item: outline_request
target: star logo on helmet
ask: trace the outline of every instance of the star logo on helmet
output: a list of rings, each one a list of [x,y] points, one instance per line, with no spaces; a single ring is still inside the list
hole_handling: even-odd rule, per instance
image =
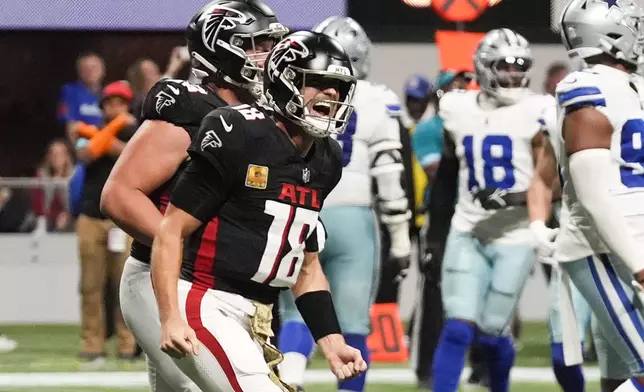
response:
[[[605,0],[609,7],[609,8],[613,6],[618,6],[617,1],[619,0]]]

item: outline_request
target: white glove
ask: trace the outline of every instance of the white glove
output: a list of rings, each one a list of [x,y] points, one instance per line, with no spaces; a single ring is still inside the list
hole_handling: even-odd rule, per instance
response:
[[[406,221],[401,223],[389,225],[390,236],[391,240],[390,255],[390,262],[397,263],[400,270],[399,273],[395,279],[397,281],[401,281],[407,276],[410,265],[411,248],[411,244],[409,236],[409,225]]]
[[[555,239],[558,233],[559,229],[551,229],[547,227],[543,221],[532,221],[529,226],[535,237],[537,248],[537,257],[540,262],[546,264],[555,264],[556,262],[552,256],[553,256],[555,249]]]

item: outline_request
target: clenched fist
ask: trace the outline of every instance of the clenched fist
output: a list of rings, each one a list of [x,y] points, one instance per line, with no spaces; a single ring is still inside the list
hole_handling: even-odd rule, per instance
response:
[[[161,350],[171,356],[177,358],[181,358],[187,355],[192,354],[197,355],[198,353],[200,343],[197,339],[195,331],[182,319],[173,319],[163,323],[161,327]]]
[[[335,335],[329,335],[321,339],[317,342],[328,362],[331,370],[339,380],[347,380],[358,376],[367,370],[367,365],[361,355],[360,351],[346,344],[342,335],[333,334]]]

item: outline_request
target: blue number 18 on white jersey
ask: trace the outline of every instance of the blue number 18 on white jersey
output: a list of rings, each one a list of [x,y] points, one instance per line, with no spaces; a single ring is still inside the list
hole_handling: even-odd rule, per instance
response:
[[[472,194],[483,189],[499,189],[514,192],[527,191],[534,169],[533,151],[533,138],[541,131],[540,116],[547,105],[555,106],[554,98],[548,96],[534,95],[528,96],[518,103],[509,106],[482,108],[477,99],[479,91],[453,91],[442,96],[440,104],[440,112],[447,135],[455,144],[455,152],[460,161],[459,170],[459,197],[452,224],[455,229],[464,232],[480,231],[491,238],[514,240],[522,243],[529,235],[526,207],[515,207],[497,210],[485,210]]]

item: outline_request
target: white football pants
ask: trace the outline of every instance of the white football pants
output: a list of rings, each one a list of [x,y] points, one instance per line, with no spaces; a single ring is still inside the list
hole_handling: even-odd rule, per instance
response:
[[[146,354],[148,369],[148,376],[152,392],[198,392],[199,390],[191,381],[178,367],[170,356],[160,350],[161,334],[158,309],[152,286],[150,271],[150,265],[129,257],[125,264],[120,285],[120,304],[125,322],[134,335],[138,343]]]

